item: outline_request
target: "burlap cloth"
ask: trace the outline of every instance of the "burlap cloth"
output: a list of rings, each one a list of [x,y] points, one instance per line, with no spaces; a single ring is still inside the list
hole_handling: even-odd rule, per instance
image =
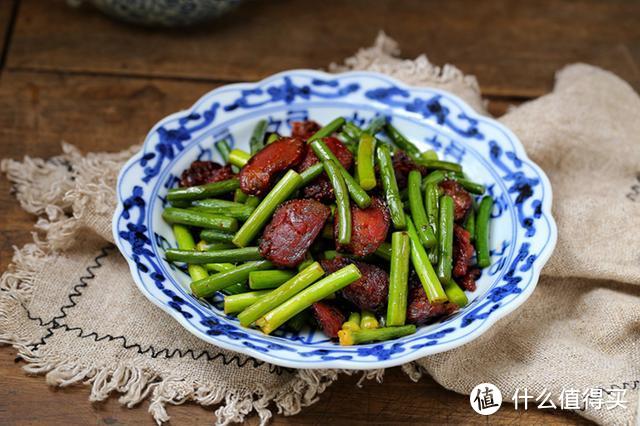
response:
[[[577,413],[602,424],[632,424],[637,422],[640,367],[640,99],[628,84],[609,72],[578,63],[558,71],[554,92],[516,108],[500,119],[519,136],[530,157],[546,171],[554,187],[553,213],[558,225],[559,241],[533,295],[520,309],[498,322],[480,338],[458,349],[419,360],[402,368],[416,381],[426,372],[445,387],[464,394],[483,381],[497,384],[508,402],[516,389],[525,387],[536,396],[546,388],[559,407],[562,389],[626,388],[627,409],[585,408]],[[84,156],[71,146],[63,145],[63,155],[50,159],[3,160],[2,167],[14,185],[21,207],[39,217],[35,242],[15,251],[12,267],[2,276],[0,298],[0,340],[16,347],[28,373],[45,374],[50,385],[90,384],[90,401],[103,400],[116,391],[122,403],[130,407],[149,397],[151,413],[158,422],[168,420],[165,403],[178,404],[190,400],[205,405],[220,404],[216,414],[219,425],[242,420],[254,410],[265,423],[273,410],[290,416],[310,404],[340,375],[338,371],[286,370],[208,345],[182,329],[180,325],[145,299],[132,282],[127,265],[112,244],[110,225],[115,201],[114,187],[119,166],[138,148],[115,154],[91,153]],[[332,65],[331,70],[365,69],[383,72],[414,85],[427,85],[452,91],[482,113],[486,114],[475,77],[465,76],[453,66],[435,67],[423,55],[414,60],[398,60],[396,43],[381,34],[373,47],[361,50],[341,66]],[[381,370],[366,375],[381,378]]]

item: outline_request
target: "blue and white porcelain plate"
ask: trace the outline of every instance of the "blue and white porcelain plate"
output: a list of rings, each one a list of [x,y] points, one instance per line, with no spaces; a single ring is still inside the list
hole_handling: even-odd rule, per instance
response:
[[[117,186],[118,205],[113,220],[113,230],[116,243],[129,264],[134,281],[146,297],[177,320],[191,333],[212,344],[285,367],[314,368],[374,369],[399,365],[427,355],[443,352],[472,341],[498,320],[521,305],[534,290],[541,270],[554,249],[557,235],[555,223],[551,215],[552,190],[548,179],[539,167],[529,160],[521,144],[512,132],[494,120],[479,115],[457,97],[441,90],[411,87],[384,75],[368,72],[330,74],[307,70],[295,70],[277,74],[259,82],[228,85],[209,92],[190,109],[168,116],[152,128],[141,151],[132,157],[121,171]],[[490,241],[492,264],[483,274],[476,291],[468,294],[470,302],[464,309],[441,322],[420,328],[416,334],[388,342],[346,347],[329,340],[320,331],[307,329],[301,332],[277,331],[271,336],[240,326],[236,319],[222,313],[221,297],[216,297],[211,304],[195,298],[189,293],[189,275],[165,260],[165,249],[177,246],[171,229],[161,218],[168,189],[177,185],[179,175],[196,159],[221,161],[213,147],[216,140],[227,139],[236,147],[248,150],[248,141],[255,123],[262,118],[268,120],[270,130],[289,135],[291,122],[311,119],[323,124],[340,115],[362,126],[379,114],[387,115],[399,129],[423,150],[434,148],[442,159],[461,163],[471,179],[485,184],[495,201],[492,217]]]

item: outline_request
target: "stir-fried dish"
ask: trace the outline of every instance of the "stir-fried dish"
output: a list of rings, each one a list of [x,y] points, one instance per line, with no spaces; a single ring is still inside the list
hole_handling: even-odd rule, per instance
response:
[[[193,296],[206,299],[223,292],[225,314],[236,316],[244,327],[255,327],[268,334],[279,328],[297,331],[306,326],[319,327],[327,337],[348,345],[393,339],[414,333],[419,325],[430,323],[451,315],[469,303],[465,291],[474,292],[482,269],[490,265],[489,224],[493,202],[482,185],[472,181],[457,163],[440,160],[433,150],[422,152],[384,117],[375,117],[365,129],[339,117],[323,127],[313,121],[293,122],[290,137],[267,132],[267,121],[258,121],[250,140],[250,152],[231,148],[225,139],[214,144],[226,164],[196,160],[182,174],[179,188],[169,190],[163,217],[172,226],[178,248],[165,251],[167,260],[183,267],[190,276]]]

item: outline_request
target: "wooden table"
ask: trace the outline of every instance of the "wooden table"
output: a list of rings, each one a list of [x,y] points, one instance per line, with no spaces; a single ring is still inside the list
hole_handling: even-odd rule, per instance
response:
[[[0,157],[51,156],[60,152],[60,140],[72,143],[87,151],[118,150],[140,141],[155,122],[170,113],[190,106],[201,94],[219,85],[236,81],[255,80],[281,70],[296,68],[320,68],[349,56],[360,47],[370,45],[380,28],[397,40],[408,58],[427,51],[434,64],[451,63],[478,77],[492,113],[500,116],[510,104],[517,104],[550,91],[555,71],[566,64],[582,61],[608,68],[640,89],[640,2],[586,0],[564,3],[549,0],[525,2],[482,1],[364,0],[351,1],[325,0],[321,2],[282,0],[248,2],[222,20],[196,28],[163,31],[133,27],[113,21],[88,8],[70,9],[62,1],[30,0],[1,0],[0,5]],[[415,385],[397,369],[389,369],[384,384],[368,383],[361,389],[354,386],[357,379],[345,377],[326,391],[320,402],[292,418],[276,418],[274,424],[349,423],[533,423],[578,424],[587,422],[573,414],[547,411],[516,411],[509,407],[486,419],[470,409],[467,397],[446,390],[427,377]],[[25,376],[14,359],[14,349],[0,349],[0,422],[11,424],[83,424],[94,423],[153,424],[146,405],[131,410],[120,407],[114,397],[102,404],[88,404],[88,391],[80,386],[64,390],[48,388],[43,379]],[[14,246],[29,242],[34,219],[19,209],[11,195],[8,181],[0,178],[0,204],[3,218],[0,228],[0,270],[6,269]],[[212,422],[212,410],[189,404],[168,409],[174,424],[199,424]]]

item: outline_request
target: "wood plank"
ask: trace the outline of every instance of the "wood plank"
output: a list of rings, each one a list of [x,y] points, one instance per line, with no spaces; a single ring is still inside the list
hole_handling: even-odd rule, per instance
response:
[[[0,78],[0,136],[4,143],[0,144],[0,157],[20,158],[24,155],[47,157],[59,153],[59,142],[65,141],[90,151],[112,151],[122,149],[143,140],[148,130],[158,121],[167,115],[190,106],[201,96],[218,85],[213,83],[142,78],[101,77],[27,72],[7,71]],[[504,113],[509,105],[521,102],[521,98],[491,98],[490,110],[497,115]]]
[[[0,79],[0,132],[3,142],[0,146],[0,157],[17,157],[27,154],[35,156],[50,156],[59,152],[59,143],[63,140],[91,151],[116,151],[142,141],[151,127],[166,115],[190,106],[202,95],[217,85],[211,83],[166,81],[151,79],[125,79],[114,77],[69,76],[57,73],[27,73],[6,71]]]
[[[86,151],[121,149],[142,138],[150,127],[164,115],[188,106],[212,85],[207,83],[170,81],[153,79],[74,76],[42,73],[4,72],[0,84],[0,157],[51,156],[60,152],[58,141],[65,139]],[[326,391],[317,404],[290,418],[276,417],[274,425],[304,424],[352,424],[487,423],[502,425],[515,423],[586,424],[584,420],[570,413],[531,410],[526,412],[516,411],[509,406],[487,419],[474,414],[468,404],[468,397],[445,390],[431,379],[426,377],[418,383],[412,383],[398,368],[389,370],[383,386],[369,381],[362,389],[355,387],[358,377],[344,377]],[[121,407],[114,396],[104,403],[91,404],[87,401],[88,390],[79,386],[63,389],[48,388],[43,377],[27,377],[14,362],[15,350],[3,347],[0,351],[0,417],[8,424],[34,425],[57,423],[73,425],[98,423],[119,424],[153,424],[145,403],[132,410]],[[12,253],[11,245],[21,245],[30,240],[33,218],[20,210],[9,194],[10,185],[4,176],[0,178],[0,203],[3,207],[3,220],[0,224],[0,270],[4,270]],[[209,424],[213,418],[212,409],[186,405],[168,408],[174,424]],[[254,416],[248,424],[259,423]]]
[[[469,405],[468,397],[445,390],[430,378],[425,378],[417,383],[411,382],[399,368],[388,369],[384,383],[366,382],[362,388],[356,386],[358,376],[344,376],[321,396],[320,401],[293,417],[275,416],[272,425],[331,424],[339,425],[394,424],[490,424],[496,425],[525,424],[583,425],[590,423],[574,414],[539,410],[515,411],[511,405],[506,405],[495,414],[487,418],[476,414]],[[47,386],[44,378],[27,376],[18,368],[23,364],[14,362],[14,350],[5,348],[0,351],[0,417],[10,425],[33,425],[56,424],[78,425],[89,424],[143,424],[154,425],[152,418],[148,412],[148,401],[133,409],[122,407],[113,396],[103,403],[88,403],[88,391],[87,387],[52,388]],[[191,424],[211,424],[214,418],[213,409],[189,404],[168,407],[171,423],[176,425]],[[251,416],[246,424],[256,425],[260,422],[256,416]]]
[[[638,68],[627,52],[640,43],[640,26],[636,23],[640,12],[640,2],[584,0],[566,3],[549,0],[522,2],[457,0],[448,2],[413,0],[357,0],[346,2],[327,0],[322,2],[285,0],[274,2],[246,2],[234,12],[218,20],[196,28],[173,30],[156,30],[125,25],[107,18],[90,8],[70,9],[60,2],[50,3],[39,0],[23,0],[17,22],[14,40],[8,63],[11,69],[61,70],[86,73],[102,73],[232,81],[258,79],[281,70],[295,68],[323,68],[350,55],[360,47],[370,45],[378,30],[382,29],[398,40],[405,56],[411,57],[426,51],[435,64],[451,63],[478,77],[486,95],[537,97],[550,89],[555,71],[568,63],[582,61],[608,68],[640,88]]]
[[[17,0],[6,0],[0,3],[0,67],[4,66],[4,60],[6,57],[6,52],[9,46],[9,42],[12,34],[14,13],[17,6]]]

